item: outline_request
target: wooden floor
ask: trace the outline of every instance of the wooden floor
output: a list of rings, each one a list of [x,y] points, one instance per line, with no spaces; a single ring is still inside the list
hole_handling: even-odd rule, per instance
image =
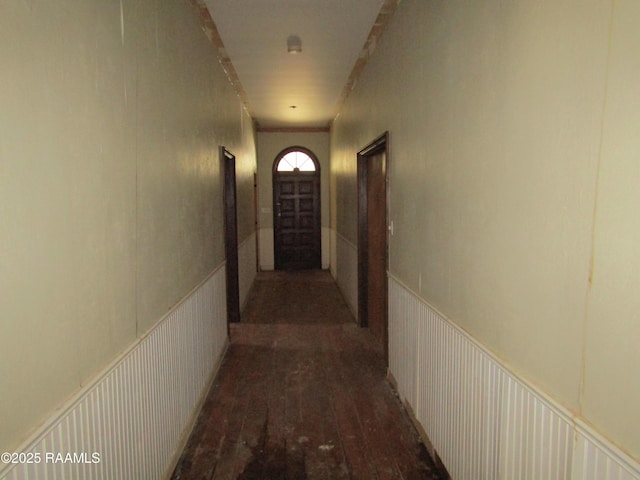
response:
[[[368,330],[357,327],[329,273],[317,271],[259,273],[241,323],[232,325],[230,335],[231,343],[183,454],[173,474],[173,479],[440,479],[418,435],[386,379],[383,351]]]

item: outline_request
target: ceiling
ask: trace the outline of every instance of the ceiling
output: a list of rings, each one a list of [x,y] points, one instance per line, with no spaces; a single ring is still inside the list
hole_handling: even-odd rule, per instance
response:
[[[341,103],[375,43],[390,0],[204,0],[222,44],[218,48],[221,60],[251,114],[260,128],[326,128],[338,112]],[[302,52],[298,54],[287,53],[287,37],[297,35],[301,40]]]

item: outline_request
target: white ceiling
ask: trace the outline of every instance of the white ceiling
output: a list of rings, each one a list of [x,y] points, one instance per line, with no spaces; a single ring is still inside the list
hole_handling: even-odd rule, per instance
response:
[[[379,14],[386,0],[204,0],[207,6],[244,91],[252,114],[260,127],[274,128],[326,127],[337,113],[342,92]],[[302,42],[302,53],[295,55],[287,53],[287,38],[291,35],[298,35]]]

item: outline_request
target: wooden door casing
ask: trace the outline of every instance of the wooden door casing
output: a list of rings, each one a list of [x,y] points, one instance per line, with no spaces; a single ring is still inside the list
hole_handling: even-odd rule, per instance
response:
[[[223,177],[223,202],[225,257],[227,318],[229,323],[240,322],[239,283],[239,266],[238,259],[237,226],[236,184],[235,157],[225,147],[220,147],[220,156],[222,165]]]
[[[388,133],[385,133],[358,153],[357,161],[358,193],[358,324],[363,327],[368,327],[384,348],[385,358],[388,363],[388,284],[387,280],[388,256],[387,199],[388,167]]]

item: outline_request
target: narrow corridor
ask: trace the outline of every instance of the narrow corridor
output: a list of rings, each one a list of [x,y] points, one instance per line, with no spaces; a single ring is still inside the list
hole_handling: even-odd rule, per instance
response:
[[[382,348],[377,345],[369,331],[357,327],[329,272],[310,271],[306,272],[264,272],[258,274],[241,323],[232,325],[230,331],[230,345],[186,447],[173,475],[172,479],[439,479],[435,467],[399,400],[387,381]]]

